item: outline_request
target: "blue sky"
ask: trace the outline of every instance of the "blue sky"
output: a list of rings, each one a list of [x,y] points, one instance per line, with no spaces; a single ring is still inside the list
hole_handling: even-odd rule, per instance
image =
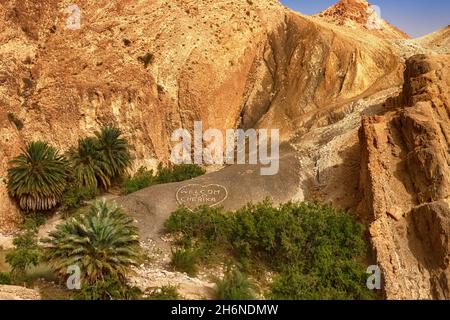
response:
[[[382,17],[389,22],[408,34],[413,37],[418,37],[432,32],[442,28],[450,24],[450,0],[369,0],[370,3],[380,7]],[[279,0],[284,4],[292,9],[299,11],[305,14],[315,14],[336,3],[339,0]]]

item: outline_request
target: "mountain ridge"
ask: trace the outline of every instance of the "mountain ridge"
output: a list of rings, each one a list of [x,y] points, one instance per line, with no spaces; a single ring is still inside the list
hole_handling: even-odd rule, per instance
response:
[[[352,28],[362,28],[378,36],[389,39],[409,39],[410,37],[404,32],[384,20],[377,11],[378,7],[370,4],[367,0],[338,0],[340,1],[316,15],[317,16],[331,23]]]

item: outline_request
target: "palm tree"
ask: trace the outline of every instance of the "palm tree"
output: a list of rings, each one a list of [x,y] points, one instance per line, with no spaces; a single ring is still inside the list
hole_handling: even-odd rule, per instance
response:
[[[22,154],[10,161],[11,167],[8,171],[8,178],[7,189],[11,197],[15,198],[21,209],[27,211],[49,210],[57,206],[61,199],[66,187],[67,169],[67,162],[63,156],[59,155],[57,150],[46,143],[41,141],[30,142],[22,152]]]
[[[80,269],[83,280],[90,284],[111,277],[115,277],[123,281],[131,266],[137,266],[140,261],[140,250],[137,229],[133,224],[133,220],[114,204],[103,201],[98,201],[91,205],[88,213],[74,217],[62,224],[58,225],[55,231],[51,232],[45,242],[49,245],[46,249],[46,257],[50,266],[65,277],[68,266],[77,265]]]
[[[122,134],[121,130],[113,126],[108,125],[101,128],[101,130],[96,132],[95,134],[98,139],[99,143],[99,149],[102,153],[105,161],[109,164],[111,173],[113,178],[118,177],[123,174],[125,170],[131,163],[131,158],[130,149],[131,147],[125,139],[121,138]]]
[[[86,187],[96,190],[99,184],[106,189],[110,186],[110,176],[112,175],[109,167],[98,147],[98,141],[96,138],[88,137],[89,138],[82,139],[78,141],[78,148],[69,149],[68,156],[71,161],[74,177],[79,186]]]

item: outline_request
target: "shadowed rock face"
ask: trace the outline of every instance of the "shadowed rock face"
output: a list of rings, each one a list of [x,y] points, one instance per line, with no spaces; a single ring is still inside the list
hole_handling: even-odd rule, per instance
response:
[[[360,140],[362,149],[361,176],[361,189],[364,195],[360,208],[368,222],[378,262],[383,269],[385,278],[385,290],[388,298],[397,299],[419,298],[449,299],[450,261],[449,225],[450,211],[450,138],[450,89],[450,56],[420,56],[413,57],[407,61],[403,91],[396,104],[382,116],[364,118],[360,132]]]
[[[78,138],[91,134],[102,125],[111,123],[121,128],[135,148],[135,169],[142,165],[153,167],[160,161],[167,161],[171,149],[170,135],[178,127],[192,129],[194,120],[202,120],[205,128],[232,129],[238,126],[249,127],[280,128],[284,140],[288,139],[306,123],[313,121],[315,112],[327,113],[330,106],[345,103],[356,97],[400,84],[402,67],[389,43],[365,33],[353,34],[313,17],[306,17],[288,10],[273,0],[248,1],[128,0],[113,2],[106,0],[93,1],[81,0],[76,2],[81,11],[81,29],[71,30],[66,28],[67,18],[65,11],[71,2],[60,0],[9,0],[0,2],[0,135],[0,229],[10,229],[20,218],[6,194],[5,177],[9,159],[17,155],[28,140],[43,139],[64,150],[75,144]],[[143,63],[145,56],[149,57],[147,64]]]
[[[275,203],[287,202],[297,197],[296,193],[299,187],[299,166],[294,149],[287,144],[283,144],[280,149],[281,155],[278,174],[271,176],[261,176],[260,171],[260,165],[231,165],[217,172],[207,174],[188,181],[154,186],[117,199],[116,202],[126,208],[131,215],[136,218],[142,237],[158,241],[163,229],[163,225],[172,212],[176,210],[181,203],[186,204],[180,194],[183,190],[192,191],[190,196],[194,196],[193,191],[218,190],[217,186],[226,190],[225,197],[222,191],[218,194],[216,203],[222,201],[216,205],[223,207],[227,210],[236,210],[251,202],[256,203],[269,198]],[[198,205],[204,204],[200,201]]]

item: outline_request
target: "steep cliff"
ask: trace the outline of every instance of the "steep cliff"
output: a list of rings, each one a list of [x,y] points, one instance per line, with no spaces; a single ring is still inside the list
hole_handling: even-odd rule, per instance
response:
[[[362,29],[377,36],[388,39],[407,39],[411,38],[407,34],[393,26],[383,19],[381,9],[365,0],[340,0],[339,2],[329,8],[318,14],[318,16],[334,24],[353,29]]]
[[[416,42],[423,46],[434,50],[440,53],[447,54],[450,52],[450,24],[449,26],[425,36],[420,38],[416,39]]]
[[[387,111],[381,115],[363,118],[360,131],[361,156],[361,190],[364,196],[360,204],[360,210],[370,227],[370,233],[379,264],[383,269],[385,280],[385,291],[388,299],[449,299],[450,262],[450,151],[450,56],[431,56],[417,55],[408,60],[405,73],[405,82],[401,95],[396,99],[391,100]]]

